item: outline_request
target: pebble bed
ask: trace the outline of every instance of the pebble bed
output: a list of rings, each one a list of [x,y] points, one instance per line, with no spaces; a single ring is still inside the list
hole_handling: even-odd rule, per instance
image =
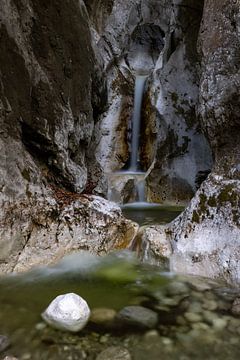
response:
[[[26,328],[17,328],[10,334],[1,334],[0,339],[0,359],[10,359],[14,357],[20,360],[40,360],[49,359],[80,360],[84,359],[95,360],[139,360],[176,359],[180,360],[201,359],[205,357],[209,359],[227,359],[232,360],[240,358],[240,297],[239,290],[226,287],[216,282],[188,277],[190,278],[173,278],[168,284],[156,289],[139,288],[123,308],[103,307],[91,309],[91,317],[86,327],[78,333],[73,334],[52,329],[44,323],[40,321],[32,325],[26,334]],[[7,320],[3,317],[5,312],[0,310],[0,324]],[[5,311],[12,305],[4,304]],[[109,288],[109,296],[111,296],[111,288]]]

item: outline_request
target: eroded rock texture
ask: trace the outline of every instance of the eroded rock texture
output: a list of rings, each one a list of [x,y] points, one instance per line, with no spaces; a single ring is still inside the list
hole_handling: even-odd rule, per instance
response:
[[[119,219],[122,235],[131,225],[124,220],[119,211],[109,210],[109,214],[99,211],[95,200],[90,198],[88,206],[80,197],[71,210],[69,200],[74,201],[74,192],[82,192],[86,187],[90,191],[91,185],[88,181],[86,154],[93,134],[95,113],[100,114],[106,102],[104,79],[101,72],[101,62],[97,57],[93,48],[90,22],[87,10],[82,0],[64,1],[11,0],[0,2],[0,40],[1,46],[0,61],[0,175],[1,203],[0,220],[1,224],[0,253],[1,269],[13,269],[21,257],[29,251],[29,256],[24,259],[26,269],[31,264],[37,264],[45,258],[45,262],[49,262],[54,256],[65,248],[70,250],[72,244],[74,249],[81,248],[83,239],[88,240],[91,249],[91,236],[83,235],[89,226],[100,226],[99,230],[95,229],[95,246],[99,246],[102,240],[111,243],[117,240],[119,231],[116,227]],[[100,213],[95,225],[90,223],[95,219],[90,210],[91,200],[96,207],[95,211]],[[112,233],[108,219],[112,215],[116,224]],[[68,200],[60,202],[61,197],[55,196],[60,190]],[[69,224],[73,221],[76,232]]]
[[[141,168],[147,172],[146,184],[148,200],[154,202],[185,202],[190,199],[203,179],[210,170],[212,165],[211,151],[205,138],[201,133],[196,113],[198,103],[199,65],[199,58],[197,54],[197,40],[202,14],[203,1],[193,1],[189,0],[179,1],[134,0],[126,2],[122,0],[108,2],[109,8],[102,6],[102,15],[109,11],[104,23],[101,16],[95,19],[94,28],[99,50],[104,60],[109,98],[108,107],[105,112],[101,115],[94,133],[93,145],[96,149],[95,156],[96,162],[107,174],[128,166],[130,149],[131,119],[133,107],[134,73],[149,73],[143,107],[141,139]],[[101,178],[98,184],[98,189],[104,189],[104,185]],[[112,187],[114,193],[118,185],[113,182]],[[124,201],[120,194],[114,198]]]
[[[227,2],[229,1],[205,1],[205,6],[199,41],[199,47],[202,54],[202,73],[200,85],[200,100],[199,111],[201,116],[202,128],[208,137],[215,155],[215,165],[212,173],[203,185],[187,210],[176,222],[173,227],[174,235],[173,241],[176,259],[173,257],[173,267],[177,270],[181,270],[215,276],[221,276],[232,282],[240,281],[240,215],[239,211],[240,199],[240,150],[239,146],[240,134],[239,130],[240,120],[240,68],[239,55],[240,43],[239,39],[240,23],[240,1]]]
[[[240,85],[239,39],[240,23],[240,1],[227,2],[229,1],[206,0],[204,10],[203,19],[199,36],[199,48],[202,58],[201,70],[199,111],[202,128],[209,140],[214,153],[215,164],[212,172],[197,193],[186,210],[171,224],[160,232],[164,231],[172,245],[173,253],[171,260],[172,269],[181,272],[213,277],[221,277],[232,283],[240,282],[240,215],[239,209],[240,201],[240,149],[239,145],[240,105],[239,89]]]

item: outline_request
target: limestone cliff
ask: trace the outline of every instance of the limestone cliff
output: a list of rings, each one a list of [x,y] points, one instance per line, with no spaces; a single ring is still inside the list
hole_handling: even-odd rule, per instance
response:
[[[203,15],[198,44],[201,60],[201,73],[198,111],[200,116],[202,129],[208,138],[214,155],[214,165],[213,170],[194,197],[185,211],[171,224],[163,229],[159,229],[159,235],[164,240],[168,239],[171,243],[173,251],[171,258],[172,269],[179,272],[195,274],[206,276],[223,278],[232,283],[240,282],[240,214],[239,210],[240,200],[240,149],[239,145],[240,135],[240,98],[239,94],[240,80],[239,43],[240,19],[240,4],[237,0],[233,2],[213,0],[206,0]]]
[[[185,202],[190,199],[212,168],[212,153],[214,161],[212,172],[201,186],[186,210],[177,220],[164,229],[164,236],[171,241],[173,252],[171,262],[173,269],[213,276],[222,276],[231,281],[239,281],[239,195],[240,191],[239,108],[239,53],[240,1],[200,0],[98,0],[52,0],[2,0],[0,7],[0,158],[1,220],[0,253],[1,269],[10,270],[29,260],[32,249],[36,256],[46,254],[53,260],[66,250],[88,248],[99,253],[113,247],[125,246],[134,236],[136,227],[122,217],[121,212],[111,204],[106,214],[103,209],[108,203],[90,194],[106,195],[108,190],[107,174],[128,165],[130,150],[131,117],[133,104],[134,72],[149,72],[142,114],[141,165],[146,172],[147,196],[150,201]],[[128,179],[127,192],[132,192],[132,179]]]
[[[199,71],[200,59],[197,53],[197,40],[202,14],[203,1],[178,1],[134,0],[127,2],[123,0],[118,0],[107,2],[98,2],[98,8],[102,9],[101,15],[92,19],[97,47],[104,61],[104,67],[106,74],[108,94],[108,105],[105,112],[100,117],[93,135],[92,150],[94,167],[98,164],[105,174],[127,167],[131,150],[129,141],[131,130],[131,119],[133,108],[134,74],[142,71],[149,74],[148,78],[142,113],[141,152],[140,156],[141,168],[147,172],[146,191],[148,200],[154,202],[161,202],[185,203],[191,198],[206,174],[210,171],[212,164],[211,152],[205,137],[201,132],[197,115],[198,100]],[[99,178],[96,191],[106,191],[106,182]],[[115,194],[115,198],[122,202],[124,197],[131,199],[129,195]],[[119,178],[116,183],[112,184],[114,194],[119,186]],[[132,191],[132,187],[128,185],[130,179],[126,178],[126,188]],[[96,10],[96,5],[94,1],[91,8],[92,15]],[[108,16],[104,16],[107,10]]]
[[[240,96],[239,92],[240,86],[240,68],[239,55],[240,43],[239,39],[240,23],[240,2],[235,2],[206,0],[199,39],[199,50],[202,56],[200,90],[200,99],[199,110],[202,128],[207,135],[214,153],[215,163],[212,173],[204,183],[187,209],[183,214],[172,226],[174,235],[172,239],[174,251],[173,268],[177,270],[206,275],[223,277],[231,282],[240,282],[240,214],[239,210],[240,200],[240,170],[239,166],[240,160]]]
[[[40,256],[35,263],[41,262],[41,249],[52,249],[52,256],[48,255],[48,261],[65,244],[70,250],[72,242],[76,244],[82,237],[89,240],[90,251],[92,242],[87,233],[83,236],[81,232],[91,232],[89,222],[91,202],[95,203],[98,216],[95,225],[99,227],[96,242],[109,241],[108,223],[109,217],[116,219],[111,237],[117,241],[119,231],[117,222],[122,229],[122,240],[132,225],[124,219],[120,212],[101,212],[94,198],[80,197],[74,194],[92,186],[88,182],[86,154],[90,143],[94,127],[94,118],[96,113],[100,114],[106,102],[105,82],[101,69],[101,62],[96,57],[92,44],[91,24],[85,4],[82,0],[61,1],[15,0],[1,1],[0,10],[0,142],[0,176],[1,202],[0,221],[1,225],[0,244],[0,253],[1,269],[12,269],[29,246]],[[80,216],[71,212],[69,206],[73,203],[75,213],[77,200]],[[59,219],[64,212],[63,229],[59,229]],[[78,231],[74,233],[71,222],[77,223]],[[86,210],[81,213],[82,206]]]

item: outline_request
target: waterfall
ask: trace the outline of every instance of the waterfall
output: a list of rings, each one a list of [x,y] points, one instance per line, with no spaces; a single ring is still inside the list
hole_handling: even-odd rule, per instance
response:
[[[109,175],[108,180],[108,199],[112,201],[120,202],[123,197],[124,191],[130,191],[125,189],[129,188],[133,196],[130,196],[131,199],[129,203],[135,206],[146,204],[145,193],[145,173],[139,169],[139,155],[141,124],[141,113],[142,103],[145,85],[148,75],[138,74],[135,78],[134,105],[132,120],[131,152],[130,157],[130,162],[128,170],[122,170]]]
[[[137,189],[138,197],[138,202],[143,203],[145,202],[145,182],[144,178],[138,181],[136,185]]]
[[[132,122],[132,128],[131,149],[130,166],[129,170],[135,173],[138,169],[138,165],[139,143],[139,139],[141,127],[141,112],[142,102],[145,85],[145,84],[147,77],[146,75],[136,75],[135,83],[134,102],[134,108]]]

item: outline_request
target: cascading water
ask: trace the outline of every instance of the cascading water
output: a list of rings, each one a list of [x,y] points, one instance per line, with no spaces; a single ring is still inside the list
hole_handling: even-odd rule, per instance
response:
[[[108,196],[109,200],[116,201],[116,202],[121,201],[118,194],[120,184],[127,184],[128,181],[133,181],[134,185],[132,189],[132,196],[129,196],[131,200],[130,201],[131,204],[143,204],[145,201],[145,172],[141,171],[139,161],[140,134],[141,128],[141,115],[142,103],[146,81],[148,75],[139,73],[135,77],[134,104],[134,109],[133,111],[131,129],[132,127],[131,142],[131,150],[130,155],[129,166],[127,170],[122,170],[113,174],[109,178],[109,183]],[[111,186],[112,182],[115,186]]]
[[[139,142],[139,138],[141,125],[141,114],[142,102],[147,75],[136,75],[135,83],[134,102],[134,108],[132,122],[132,130],[131,147],[131,151],[130,164],[129,171],[133,172],[137,172],[139,170],[138,167]]]
[[[145,194],[145,179],[146,173],[141,170],[139,159],[140,136],[141,124],[141,115],[142,103],[146,81],[148,76],[138,74],[135,79],[134,108],[132,119],[131,151],[129,165],[128,169],[119,171],[109,176],[109,185],[108,189],[109,193],[108,199],[114,201],[123,203],[122,207],[124,215],[134,221],[142,225],[164,223],[175,218],[182,209],[172,209],[168,207],[163,207],[159,204],[151,203],[147,202]],[[123,198],[127,199],[125,202]]]

